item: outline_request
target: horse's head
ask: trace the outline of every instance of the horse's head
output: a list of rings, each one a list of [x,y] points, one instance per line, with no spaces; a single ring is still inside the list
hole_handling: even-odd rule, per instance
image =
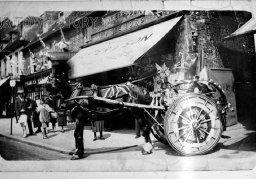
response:
[[[151,100],[150,99],[149,93],[147,89],[144,87],[140,87],[136,85],[132,85],[131,87],[130,85],[130,91],[129,95],[131,98],[130,100],[135,103],[146,104],[150,103]]]
[[[159,91],[162,87],[162,85],[166,83],[167,81],[168,83],[168,77],[170,76],[170,72],[169,68],[165,65],[165,63],[161,66],[160,66],[157,64],[156,63],[157,72],[156,76],[152,79],[154,79],[154,91]]]
[[[157,63],[156,65],[157,73],[156,77],[157,76],[160,81],[161,79],[163,83],[170,74],[170,70],[169,69],[165,64],[165,63],[161,66],[160,67]]]
[[[54,75],[56,76],[50,76],[48,82],[48,84],[46,86],[46,90],[50,92],[51,95],[61,94],[64,98],[68,98],[70,95],[72,91],[71,92],[71,87],[68,81],[69,80],[64,77],[59,75]]]

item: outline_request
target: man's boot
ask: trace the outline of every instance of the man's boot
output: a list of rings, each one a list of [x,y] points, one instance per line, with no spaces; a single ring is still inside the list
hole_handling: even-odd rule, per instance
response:
[[[43,132],[43,139],[47,139],[48,137],[46,133],[46,128],[44,128],[42,134]]]

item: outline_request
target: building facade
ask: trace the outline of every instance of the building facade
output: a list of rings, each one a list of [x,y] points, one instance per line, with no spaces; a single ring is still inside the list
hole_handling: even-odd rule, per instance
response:
[[[53,12],[46,12],[38,18],[28,17],[26,21],[18,26],[18,32],[25,38],[19,39],[21,45],[10,46],[10,41],[14,42],[16,34],[11,32],[9,36],[5,37],[1,34],[2,51],[0,52],[1,62],[1,77],[7,77],[10,73],[17,79],[21,79],[22,86],[26,91],[28,96],[32,98],[43,95],[46,91],[42,81],[50,75],[60,74],[68,70],[62,66],[62,61],[67,60],[81,49],[88,49],[93,46],[133,33],[146,28],[172,19],[178,17],[182,17],[180,21],[161,40],[139,59],[139,63],[135,66],[113,70],[105,72],[82,77],[74,80],[82,80],[87,85],[93,84],[102,85],[119,83],[127,81],[128,77],[140,78],[146,73],[155,69],[155,63],[161,65],[164,63],[170,68],[179,63],[180,67],[184,67],[195,59],[197,60],[195,74],[199,74],[204,68],[213,69],[218,72],[222,69],[231,70],[234,78],[234,83],[230,85],[223,84],[225,90],[229,91],[231,97],[235,92],[235,100],[238,107],[238,112],[240,116],[249,115],[248,112],[254,106],[250,102],[249,96],[253,96],[255,88],[255,56],[253,36],[242,37],[235,40],[225,40],[224,37],[229,35],[251,18],[251,14],[247,12],[221,11],[181,11],[177,12],[171,11],[111,11],[65,12],[55,11]],[[242,104],[247,102],[250,107],[243,109]],[[180,79],[188,79],[192,76],[184,75]],[[230,125],[235,122],[231,121]]]

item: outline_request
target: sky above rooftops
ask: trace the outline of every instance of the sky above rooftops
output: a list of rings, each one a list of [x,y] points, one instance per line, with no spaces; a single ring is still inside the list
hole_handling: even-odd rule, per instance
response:
[[[21,7],[18,9],[22,9],[24,10],[12,10],[4,8],[2,9],[0,6],[1,11],[0,9],[0,19],[1,17],[0,21],[1,21],[5,18],[8,17],[14,24],[15,25],[16,25],[23,19],[29,16],[33,16],[38,17],[42,14],[43,14],[44,11],[43,10],[39,8],[35,9],[29,9],[25,7],[24,8],[24,9]]]

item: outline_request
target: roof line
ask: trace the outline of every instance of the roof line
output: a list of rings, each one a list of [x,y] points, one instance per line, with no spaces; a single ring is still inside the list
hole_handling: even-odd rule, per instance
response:
[[[94,13],[98,11],[94,11],[92,12],[91,12],[87,14],[84,16],[83,16],[75,21],[68,26],[70,26],[76,22],[88,16],[89,15],[93,14]],[[56,33],[60,31],[60,29],[58,29],[53,32],[44,37],[40,37],[43,39],[41,40],[48,38]],[[22,49],[25,49],[40,42],[40,41],[38,38],[36,41],[31,44],[29,44]],[[64,25],[63,29],[61,30],[66,30],[67,28],[68,27]],[[46,32],[40,35],[43,35],[47,33],[49,31]],[[56,26],[59,27],[61,26]]]

